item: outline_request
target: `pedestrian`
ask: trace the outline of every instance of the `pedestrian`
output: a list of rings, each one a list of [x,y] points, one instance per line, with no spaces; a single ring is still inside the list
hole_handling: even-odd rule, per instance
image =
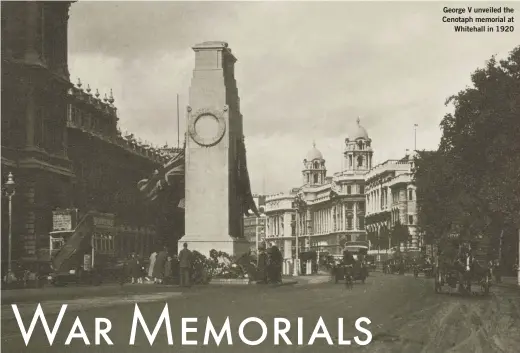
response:
[[[24,270],[23,279],[23,283],[24,287],[26,287],[28,286],[31,273],[28,269],[26,269]]]
[[[266,284],[268,283],[268,276],[267,272],[268,260],[265,247],[265,243],[264,245],[263,243],[259,245],[259,252],[257,262],[257,283]]]
[[[149,264],[148,273],[148,279],[149,281],[153,281],[153,273],[157,255],[157,253],[155,250],[150,256],[149,260],[150,260]]]
[[[165,264],[164,271],[164,278],[163,283],[166,284],[171,284],[172,282],[172,269],[173,267],[172,262],[173,258],[170,256],[168,256]]]
[[[501,264],[499,259],[497,259],[495,260],[494,269],[494,274],[496,283],[501,283]]]
[[[190,287],[190,271],[192,263],[192,254],[190,250],[188,250],[188,243],[183,243],[183,249],[180,251],[179,256],[180,279],[180,285],[183,287]]]
[[[139,280],[141,276],[141,264],[136,254],[132,252],[131,257],[131,258],[129,262],[129,269],[130,273],[131,281],[132,284],[139,283]]]
[[[153,273],[154,282],[160,284],[163,282],[165,267],[168,256],[166,247],[165,247],[157,254],[156,258]]]
[[[171,280],[172,284],[178,285],[179,283],[179,270],[180,272],[179,265],[179,261],[177,255],[173,255],[172,257],[171,264],[171,275],[172,279]]]
[[[274,283],[279,284],[283,283],[282,282],[283,260],[283,255],[277,246],[273,246],[272,248],[273,264],[273,275]]]
[[[146,276],[146,271],[144,261],[141,255],[137,255],[137,257],[139,264],[139,272],[138,283],[140,284],[144,283],[144,279]]]

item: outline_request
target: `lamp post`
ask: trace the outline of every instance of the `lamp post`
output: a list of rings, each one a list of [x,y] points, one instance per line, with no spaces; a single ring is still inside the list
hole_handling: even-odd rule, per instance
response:
[[[520,287],[520,228],[518,231],[519,244],[518,242],[518,253],[519,251],[518,258],[518,269],[517,267],[518,276],[517,281],[518,279],[518,284]]]
[[[5,193],[8,198],[9,205],[8,210],[9,221],[8,222],[9,226],[8,241],[8,267],[6,279],[6,283],[10,283],[12,278],[12,198],[15,194],[15,184],[13,174],[10,172],[8,175],[8,179],[5,185]]]

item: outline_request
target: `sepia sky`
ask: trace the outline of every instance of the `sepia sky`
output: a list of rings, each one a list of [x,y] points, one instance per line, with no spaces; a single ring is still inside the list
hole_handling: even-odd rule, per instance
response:
[[[448,108],[443,105],[447,97],[458,92],[470,83],[470,74],[494,54],[502,58],[519,43],[517,35],[502,33],[454,33],[452,25],[442,23],[443,7],[457,3],[385,2],[125,2],[79,1],[71,6],[69,28],[69,67],[73,83],[80,77],[83,83],[99,89],[102,95],[112,87],[119,114],[121,128],[158,145],[177,145],[176,94],[180,95],[181,145],[185,126],[185,110],[194,62],[193,45],[204,41],[217,40],[226,41],[237,57],[236,74],[244,119],[248,163],[253,192],[277,193],[301,185],[302,162],[314,140],[325,158],[329,176],[341,170],[344,141],[359,115],[373,142],[375,163],[402,157],[407,149],[414,149],[414,124],[418,124],[416,149],[436,149],[441,135],[439,123]],[[520,5],[511,4],[519,13]]]

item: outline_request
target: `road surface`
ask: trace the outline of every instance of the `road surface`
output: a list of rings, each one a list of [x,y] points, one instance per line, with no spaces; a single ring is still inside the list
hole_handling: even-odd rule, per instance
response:
[[[155,353],[176,352],[241,352],[278,352],[319,353],[352,351],[373,353],[386,352],[402,353],[469,352],[517,352],[520,345],[520,290],[511,288],[493,287],[491,297],[476,296],[464,298],[457,295],[435,295],[431,279],[374,273],[365,284],[356,284],[352,291],[339,284],[310,282],[304,285],[278,287],[256,286],[216,286],[196,287],[179,292],[159,288],[157,293],[128,294],[116,297],[98,297],[82,298],[66,301],[69,305],[52,347],[39,323],[26,347],[10,305],[2,305],[2,352],[22,353],[59,352],[110,352],[125,353],[150,351]],[[129,345],[135,302],[140,302],[139,308],[152,331],[167,302],[172,330],[173,346],[168,346],[166,330],[161,328],[152,348],[141,328],[137,330],[135,345]],[[240,322],[248,317],[258,317],[268,325],[268,335],[264,342],[256,346],[247,346],[241,342],[237,333]],[[211,339],[209,345],[202,345],[208,316],[219,331],[226,317],[230,317],[233,345],[228,345],[226,338],[218,348]],[[299,316],[303,322],[303,342],[307,343],[321,315],[333,341],[331,346],[325,338],[317,338],[312,346],[298,344],[296,328]],[[273,322],[275,317],[288,318],[292,327],[287,336],[293,344],[288,346],[282,339],[280,345],[273,346]],[[103,340],[101,345],[95,347],[94,322],[96,317],[108,318],[113,325],[108,335],[114,345],[108,346]],[[188,340],[199,340],[196,346],[181,346],[181,317],[196,317],[200,322],[188,326],[198,327],[199,333],[188,333]],[[64,345],[77,315],[80,319],[91,345],[87,347],[82,339],[73,339],[69,346]],[[352,337],[364,340],[368,337],[354,328],[354,323],[358,317],[368,317],[371,325],[361,324],[372,332],[372,340],[367,346],[359,346]],[[61,302],[47,300],[42,305],[52,328],[61,307]],[[19,304],[19,310],[27,328],[30,323],[36,304]],[[261,331],[256,324],[249,324],[244,331],[249,340],[260,338]],[[339,345],[338,317],[344,318],[343,339],[353,341],[351,346]]]

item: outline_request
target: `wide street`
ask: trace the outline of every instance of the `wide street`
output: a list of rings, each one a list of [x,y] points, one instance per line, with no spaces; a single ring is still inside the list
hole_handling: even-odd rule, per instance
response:
[[[182,291],[159,288],[157,293],[142,293],[113,297],[93,297],[68,300],[69,308],[51,348],[39,323],[27,348],[24,343],[10,305],[2,304],[2,352],[18,353],[27,352],[116,352],[120,353],[149,351],[159,353],[175,351],[180,352],[344,352],[350,350],[364,352],[485,352],[517,352],[520,342],[520,291],[514,288],[493,287],[491,297],[476,296],[465,298],[455,295],[438,295],[434,293],[432,279],[374,273],[368,279],[366,284],[356,284],[353,290],[346,290],[343,284],[315,283],[279,287],[257,286],[217,286],[195,287]],[[280,346],[273,346],[273,318],[278,317],[288,318],[294,327],[299,317],[303,318],[303,336],[306,343],[321,315],[334,341],[331,347],[325,339],[318,338],[313,346],[297,345],[297,329],[293,327],[287,335],[294,345],[288,347],[282,339]],[[135,301],[140,302],[140,309],[152,332],[166,302],[169,306],[174,345],[168,346],[164,327],[160,332],[152,348],[141,328],[138,328],[135,346],[128,346]],[[241,342],[237,333],[239,324],[245,317],[260,317],[268,326],[269,332],[263,344],[248,347]],[[206,319],[209,315],[218,331],[226,317],[230,318],[234,345],[228,346],[226,338],[219,348],[213,344],[202,346]],[[373,341],[365,347],[357,346],[353,340],[351,346],[338,346],[337,317],[344,317],[344,340],[358,336],[362,340],[367,337],[354,329],[355,319],[365,316],[371,320],[371,325],[362,325],[372,331]],[[108,335],[115,345],[94,346],[94,317],[105,317],[112,321],[112,329]],[[199,333],[188,333],[188,339],[199,340],[198,346],[181,346],[180,317],[199,317],[199,324],[188,324],[199,328]],[[70,346],[63,345],[77,315],[80,317],[91,344],[86,347],[82,339],[73,339]],[[42,304],[52,329],[62,302],[47,300]],[[36,304],[19,304],[26,328],[29,326]],[[256,324],[249,324],[245,330],[246,336],[253,341],[260,336],[260,330]]]

